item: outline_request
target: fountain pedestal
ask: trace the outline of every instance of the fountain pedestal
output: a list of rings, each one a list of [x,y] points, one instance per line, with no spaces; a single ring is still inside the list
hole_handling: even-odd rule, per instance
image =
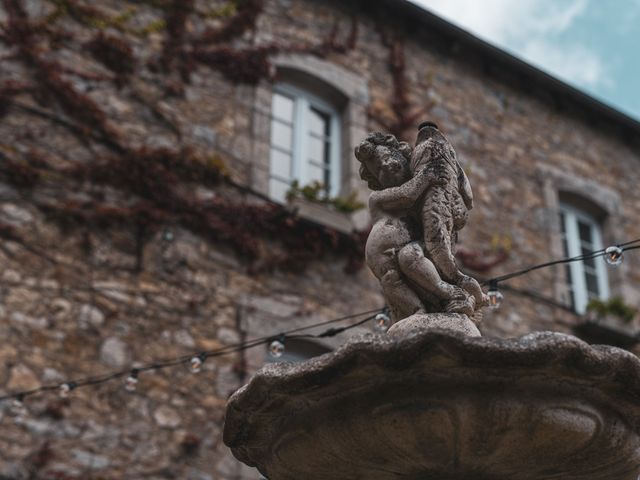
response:
[[[270,480],[394,480],[398,479],[429,480],[524,480],[551,479],[574,480],[636,480],[640,474],[640,359],[623,350],[601,346],[591,346],[571,336],[542,332],[511,341],[473,337],[454,332],[429,329],[402,335],[370,335],[352,339],[338,350],[300,364],[268,364],[229,400],[223,439],[240,461],[257,468]]]

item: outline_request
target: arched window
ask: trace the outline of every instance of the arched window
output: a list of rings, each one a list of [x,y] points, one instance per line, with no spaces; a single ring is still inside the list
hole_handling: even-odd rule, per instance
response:
[[[295,180],[301,187],[316,182],[322,185],[322,195],[328,197],[339,195],[341,166],[340,159],[341,146],[340,131],[340,117],[338,109],[329,102],[310,92],[290,84],[283,83],[277,85],[273,92],[271,114],[271,135],[269,195],[276,200],[284,202],[288,191]]]
[[[586,210],[579,209],[570,204],[562,202],[560,206],[560,216],[561,236],[565,257],[573,257],[583,255],[603,248],[601,225],[596,216]],[[597,258],[566,264],[565,271],[567,285],[568,299],[573,309],[579,313],[585,313],[588,302],[592,299],[606,299],[609,295],[609,286],[606,267],[602,258]]]
[[[367,194],[358,175],[359,163],[353,154],[355,147],[367,133],[367,109],[370,102],[367,80],[357,72],[331,61],[310,55],[284,54],[272,58],[275,69],[275,83],[264,80],[257,85],[254,94],[251,149],[254,163],[250,175],[252,188],[282,203],[294,180],[302,187],[318,180],[323,186],[319,196],[341,197],[350,195],[354,191],[361,193],[360,199],[366,199]],[[329,207],[298,200],[296,207],[302,216],[342,231],[365,228],[369,220],[364,209],[348,216]]]

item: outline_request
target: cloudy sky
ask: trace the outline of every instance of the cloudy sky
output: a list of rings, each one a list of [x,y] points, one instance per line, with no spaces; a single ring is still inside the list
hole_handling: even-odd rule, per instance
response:
[[[640,0],[411,0],[491,43],[509,52],[579,88],[635,118],[640,120]]]

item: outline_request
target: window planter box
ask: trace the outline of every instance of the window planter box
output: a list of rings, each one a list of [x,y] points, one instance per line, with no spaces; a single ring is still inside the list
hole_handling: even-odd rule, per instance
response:
[[[297,213],[300,217],[331,228],[339,232],[349,234],[356,228],[352,219],[352,214],[341,212],[334,209],[331,206],[320,203],[313,202],[305,199],[297,198],[289,202],[288,206]]]

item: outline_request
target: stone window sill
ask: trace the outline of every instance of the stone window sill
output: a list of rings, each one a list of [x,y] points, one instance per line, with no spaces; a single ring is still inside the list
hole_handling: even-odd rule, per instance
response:
[[[605,327],[616,330],[622,333],[632,336],[637,336],[635,325],[633,321],[627,322],[613,315],[600,316],[587,313],[586,317],[586,321]]]
[[[288,204],[289,208],[293,209],[300,217],[331,228],[339,232],[348,234],[352,232],[356,227],[351,214],[341,212],[334,210],[329,206],[302,199],[294,199]]]

